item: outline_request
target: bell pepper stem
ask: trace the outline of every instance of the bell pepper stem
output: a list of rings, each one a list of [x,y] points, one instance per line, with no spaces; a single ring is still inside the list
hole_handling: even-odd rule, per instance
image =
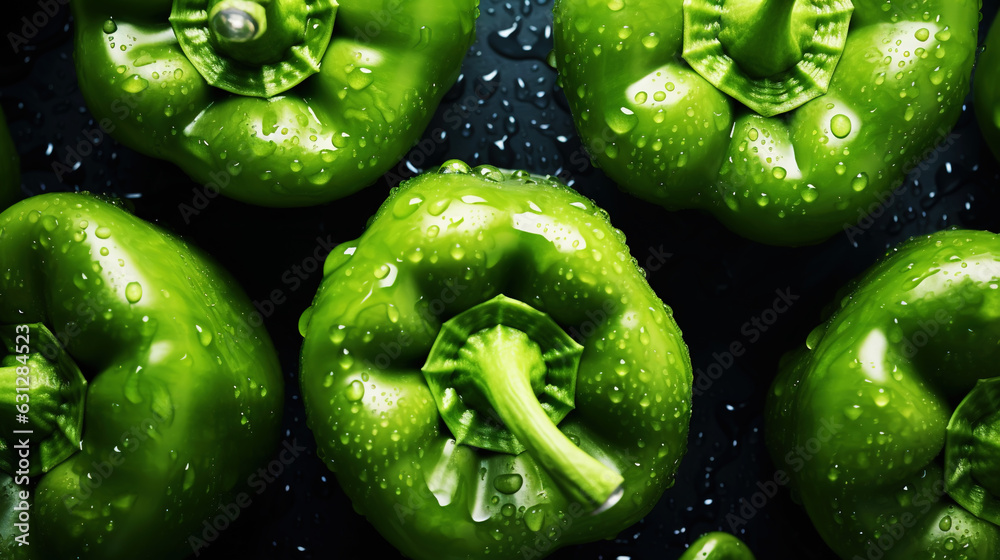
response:
[[[947,437],[945,451],[945,474],[946,488],[950,496],[962,506],[977,516],[996,524],[1000,523],[1000,452],[1000,376],[980,380],[957,407],[947,427]]]
[[[727,54],[734,59],[743,71],[756,78],[772,76],[794,67],[802,58],[804,35],[797,30],[794,16],[796,0],[727,0],[723,5],[722,26],[719,36]]]
[[[17,386],[18,372],[19,367],[13,366],[0,367],[0,427],[6,428],[15,429],[10,423],[15,421],[17,413],[16,407],[17,403],[17,394],[28,393],[29,387],[23,384],[19,387]],[[9,432],[9,429],[5,429],[4,432]]]
[[[522,331],[500,325],[481,332],[471,338],[461,352],[473,374],[474,382],[508,428],[543,468],[575,499],[595,509],[603,509],[609,500],[617,500],[623,481],[622,476],[576,446],[548,417],[531,387],[530,376],[532,369],[545,366],[538,348]]]
[[[69,355],[59,347],[54,335],[41,323],[14,326],[6,325],[0,326],[0,338],[8,354],[0,362],[0,427],[6,435],[16,434],[16,439],[30,440],[32,448],[30,466],[27,470],[33,475],[50,470],[77,451],[81,437],[87,382]],[[0,447],[0,471],[13,475],[22,457],[11,445]],[[52,352],[52,359],[46,358],[44,352]],[[13,344],[22,338],[28,342]]]

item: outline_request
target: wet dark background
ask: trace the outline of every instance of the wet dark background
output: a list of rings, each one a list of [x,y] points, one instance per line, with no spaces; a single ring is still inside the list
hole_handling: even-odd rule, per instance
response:
[[[23,195],[88,189],[128,198],[137,215],[178,233],[208,251],[239,279],[251,299],[261,302],[278,289],[288,298],[265,321],[280,353],[287,383],[284,439],[301,441],[310,448],[242,512],[236,524],[200,553],[200,558],[358,558],[399,556],[350,505],[333,477],[314,455],[312,436],[306,426],[297,380],[297,360],[301,342],[296,325],[320,281],[320,271],[308,276],[297,289],[282,279],[310,260],[321,238],[341,242],[358,236],[393,184],[451,158],[559,175],[610,212],[613,223],[625,232],[634,256],[647,268],[650,285],[674,309],[697,370],[704,370],[735,341],[747,348],[695,402],[688,449],[675,483],[645,520],[621,533],[618,539],[562,549],[551,558],[674,559],[703,532],[731,529],[728,514],[742,520],[735,529],[759,558],[834,559],[784,487],[772,498],[754,497],[782,465],[773,465],[764,447],[762,407],[780,355],[803,342],[840,286],[870,266],[886,249],[912,236],[954,226],[999,231],[998,168],[981,137],[969,102],[948,145],[912,173],[904,191],[868,229],[851,239],[841,234],[818,246],[794,249],[769,247],[742,240],[699,212],[670,213],[620,192],[598,169],[573,167],[582,150],[553,70],[545,61],[552,47],[552,0],[481,1],[478,37],[465,62],[462,77],[443,102],[422,143],[382,181],[354,196],[317,208],[279,210],[254,207],[219,197],[187,221],[177,207],[191,203],[198,185],[171,164],[140,155],[100,133],[79,92],[72,57],[72,22],[67,5],[60,8],[16,53],[9,46],[9,33],[21,33],[22,19],[42,10],[38,1],[5,6],[0,49],[0,99],[21,157]],[[743,325],[773,308],[777,289],[799,297],[759,338]],[[57,174],[52,165],[66,162],[73,152],[84,155],[71,171]],[[985,0],[982,40],[1000,2]],[[454,128],[447,112],[462,115],[463,126]]]

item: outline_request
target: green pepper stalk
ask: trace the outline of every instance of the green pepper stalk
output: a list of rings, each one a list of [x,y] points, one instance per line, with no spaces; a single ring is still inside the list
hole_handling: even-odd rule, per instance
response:
[[[269,98],[287,91],[320,70],[321,60],[329,45],[338,7],[336,0],[207,0],[176,0],[169,19],[181,49],[208,84],[234,94]]]
[[[785,357],[768,399],[766,431],[769,449],[778,465],[788,465],[792,486],[822,537],[842,559],[879,556],[887,559],[995,558],[1000,552],[1000,480],[1000,445],[998,413],[1000,380],[992,368],[1000,356],[1000,237],[988,232],[952,230],[910,240],[887,255],[847,291],[830,318],[807,336],[806,345]]]
[[[723,5],[719,39],[726,53],[735,60],[742,69],[755,78],[761,78],[776,75],[798,64],[803,59],[803,47],[812,36],[811,26],[795,25],[799,21],[793,21],[794,8],[797,0],[727,0]]]
[[[0,471],[18,479],[18,474],[34,476],[50,470],[76,452],[81,444],[87,381],[76,365],[43,323],[0,326],[0,337],[7,351],[0,368],[0,434],[5,434],[4,439],[0,439]],[[24,438],[30,439],[36,447],[35,453],[26,452],[22,455],[12,442]],[[25,462],[28,468],[24,469],[17,464],[26,454],[32,459]],[[6,434],[16,434],[7,440]],[[45,354],[54,356],[50,361]]]
[[[444,325],[422,370],[435,397],[444,420],[460,443],[470,443],[485,449],[516,454],[526,449],[545,471],[574,499],[593,509],[611,507],[621,496],[623,477],[577,447],[556,425],[572,407],[576,371],[582,349],[547,316],[518,301],[501,295],[461,314]],[[446,395],[449,385],[468,390],[458,390],[459,397],[485,399],[509,432],[478,425],[466,408],[451,402],[453,397]],[[550,405],[547,411],[535,394],[535,388],[544,382],[549,395],[556,391],[556,385],[545,380],[562,380],[562,401],[566,406],[559,410]],[[538,341],[516,327],[524,325]],[[477,396],[469,395],[468,389],[478,392]],[[548,343],[545,348],[539,348],[539,343]],[[559,359],[553,361],[553,352]]]
[[[321,456],[355,506],[402,554],[420,559],[540,557],[566,545],[611,537],[646,515],[671,483],[686,446],[692,377],[687,351],[670,311],[649,287],[619,232],[593,203],[553,179],[453,161],[405,183],[387,199],[360,238],[334,249],[324,266],[324,278],[312,304],[299,321],[304,338],[300,377],[307,416]]]
[[[283,385],[275,351],[263,326],[252,326],[253,306],[231,278],[195,248],[107,202],[83,193],[37,195],[0,212],[0,370],[0,555],[13,560],[150,558],[179,560],[192,552],[190,537],[201,533],[202,524],[273,451],[280,428]]]
[[[848,0],[629,0],[625,1],[557,0],[554,5],[554,58],[576,126],[595,164],[626,191],[671,210],[704,209],[740,235],[764,243],[795,246],[818,243],[857,224],[905,180],[905,174],[948,134],[962,111],[976,54],[980,2],[973,0],[888,0],[884,2],[852,2]]]
[[[176,163],[196,181],[229,197],[262,206],[285,207],[314,205],[342,198],[374,183],[404,156],[422,135],[445,93],[458,77],[464,56],[474,37],[478,0],[155,0],[136,2],[117,0],[74,0],[76,69],[88,108],[118,141],[140,152]]]

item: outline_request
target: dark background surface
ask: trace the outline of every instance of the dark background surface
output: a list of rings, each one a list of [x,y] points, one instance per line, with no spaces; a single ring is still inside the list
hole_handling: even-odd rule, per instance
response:
[[[767,247],[735,237],[708,216],[695,212],[670,213],[621,192],[596,168],[577,169],[568,164],[582,150],[552,68],[545,61],[552,47],[552,0],[481,1],[477,40],[464,64],[462,77],[446,98],[425,135],[427,149],[415,149],[384,180],[354,196],[317,208],[279,210],[255,207],[220,198],[186,220],[178,206],[191,203],[198,185],[170,163],[142,156],[100,133],[78,90],[72,56],[72,22],[66,5],[15,52],[6,41],[0,47],[0,100],[22,159],[22,194],[90,189],[130,199],[136,214],[181,235],[209,252],[237,277],[252,300],[260,302],[279,289],[288,297],[265,322],[280,354],[287,383],[284,439],[305,444],[310,450],[292,463],[240,516],[236,524],[201,552],[200,558],[359,558],[400,556],[353,509],[331,474],[314,455],[314,441],[306,425],[297,379],[297,362],[301,341],[296,324],[322,278],[317,270],[296,289],[282,278],[312,257],[320,238],[339,242],[356,238],[395,182],[453,158],[569,177],[574,187],[609,211],[613,223],[625,232],[634,256],[647,267],[650,285],[674,310],[699,375],[735,341],[748,348],[703,395],[695,396],[688,451],[674,484],[647,518],[615,539],[563,549],[551,558],[674,559],[699,535],[710,530],[731,530],[729,513],[745,521],[735,528],[759,558],[834,559],[786,488],[763,501],[760,487],[782,467],[771,462],[763,442],[763,402],[781,354],[801,344],[839,288],[874,262],[888,248],[914,235],[954,226],[998,231],[998,168],[979,134],[970,100],[946,149],[938,152],[911,175],[904,190],[870,228],[851,240],[843,233],[818,246],[794,249]],[[776,290],[788,291],[799,298],[754,342],[742,326],[772,307]],[[3,36],[21,32],[22,18],[40,12],[39,2],[4,7]],[[66,162],[73,152],[87,154],[71,172],[56,174],[53,164]],[[985,0],[984,22],[991,22],[1000,2]],[[443,116],[449,110],[466,116],[457,130]]]

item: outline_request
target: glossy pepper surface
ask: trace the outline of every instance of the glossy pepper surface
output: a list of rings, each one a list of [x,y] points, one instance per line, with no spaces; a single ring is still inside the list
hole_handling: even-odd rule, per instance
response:
[[[193,247],[109,203],[84,194],[47,194],[24,200],[0,214],[0,335],[4,345],[0,390],[0,557],[17,559],[124,558],[181,559],[192,553],[192,535],[201,538],[204,520],[211,520],[273,451],[279,428],[284,390],[275,352],[264,328],[254,325],[251,303],[228,275]],[[22,502],[30,504],[26,519]]]
[[[976,50],[979,2],[972,0],[867,1],[744,0],[556,0],[554,29],[556,64],[577,127],[592,158],[622,189],[671,209],[696,208],[707,210],[739,235],[770,244],[799,245],[818,242],[855,223],[882,201],[949,131],[957,119],[967,92]],[[572,169],[588,164],[583,157],[569,162]]]
[[[595,204],[551,179],[454,161],[408,182],[391,194],[360,238],[336,248],[327,259],[321,288],[299,324],[304,335],[301,380],[308,421],[323,457],[358,510],[400,551],[413,558],[537,558],[562,546],[613,536],[646,514],[670,484],[686,448],[692,376],[688,352],[670,312],[648,285],[619,232]]]
[[[465,52],[473,40],[478,0],[157,0],[138,2],[119,0],[80,0],[72,3],[76,29],[76,62],[81,89],[99,124],[125,145],[152,156],[167,159],[181,166],[192,178],[233,198],[265,206],[306,206],[340,198],[371,184],[396,163],[419,138],[445,92],[456,81]]]
[[[791,476],[791,484],[822,537],[841,558],[930,559],[984,559],[1000,557],[1000,508],[998,414],[1000,383],[993,368],[1000,356],[1000,237],[988,232],[952,230],[914,239],[893,250],[844,294],[829,319],[809,334],[806,345],[785,357],[768,399],[766,422],[768,446],[778,466]]]
[[[721,532],[714,532],[703,535],[685,551],[679,560],[756,560],[747,546],[737,538],[730,534]]]
[[[984,49],[979,59],[975,76],[974,95],[975,110],[981,130],[994,155],[1000,159],[1000,78],[1000,24],[1000,15],[994,21],[987,36]]]

